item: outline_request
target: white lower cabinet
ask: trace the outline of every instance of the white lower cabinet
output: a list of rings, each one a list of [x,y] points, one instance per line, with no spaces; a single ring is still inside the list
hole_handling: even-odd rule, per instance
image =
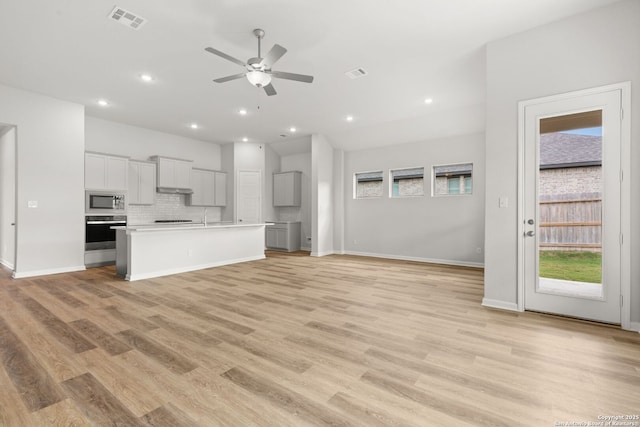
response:
[[[272,225],[266,225],[265,234],[266,247],[269,249],[282,250],[290,252],[300,250],[300,236],[301,222],[276,222]]]

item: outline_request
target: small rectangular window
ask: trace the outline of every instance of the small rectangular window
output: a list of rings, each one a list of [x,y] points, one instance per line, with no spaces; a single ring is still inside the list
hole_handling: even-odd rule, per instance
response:
[[[383,171],[376,171],[372,172],[355,173],[354,177],[354,198],[360,199],[365,198],[373,198],[382,197],[383,191]]]
[[[424,196],[424,167],[419,168],[412,168],[391,170],[389,171],[391,188],[390,195],[392,197],[419,196]]]
[[[447,195],[467,195],[472,194],[473,184],[472,185],[473,163],[465,163],[463,164],[433,166],[433,189],[432,193],[434,196]]]

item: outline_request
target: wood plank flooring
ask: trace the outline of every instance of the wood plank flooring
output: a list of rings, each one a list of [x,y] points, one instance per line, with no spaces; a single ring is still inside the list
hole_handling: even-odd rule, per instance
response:
[[[483,270],[348,256],[309,257],[306,253],[287,254],[268,252],[268,259],[131,283],[117,278],[113,267],[14,281],[6,270],[0,270],[0,426],[136,425],[167,426],[553,426],[563,422],[597,422],[599,416],[640,414],[640,334],[622,331],[618,328],[540,314],[497,311],[482,307]]]

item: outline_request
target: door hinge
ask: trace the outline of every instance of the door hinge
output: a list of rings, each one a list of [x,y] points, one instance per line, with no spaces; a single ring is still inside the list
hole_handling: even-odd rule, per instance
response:
[[[622,309],[623,305],[623,295],[620,295],[620,306]]]
[[[623,171],[621,168],[620,173],[620,182],[623,182],[624,177],[623,175]]]
[[[619,237],[619,243],[622,247],[623,243],[623,234],[620,234]]]
[[[624,109],[621,109],[620,112],[620,118],[622,122],[624,118]]]

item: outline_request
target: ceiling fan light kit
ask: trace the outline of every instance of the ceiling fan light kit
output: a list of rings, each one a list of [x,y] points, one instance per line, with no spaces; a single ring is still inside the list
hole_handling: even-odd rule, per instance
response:
[[[266,86],[271,83],[271,75],[259,70],[253,70],[255,71],[250,71],[246,73],[246,77],[249,82],[253,85],[259,88]]]
[[[204,48],[208,52],[214,54],[236,64],[246,68],[246,72],[220,78],[213,80],[217,83],[221,83],[242,78],[244,76],[254,87],[263,88],[268,96],[277,95],[275,89],[271,83],[272,78],[284,79],[308,83],[313,82],[313,76],[277,71],[272,71],[271,67],[288,51],[284,48],[276,43],[263,59],[261,56],[261,40],[265,34],[264,30],[260,29],[254,29],[253,33],[258,40],[258,53],[257,57],[251,58],[245,63],[227,54],[210,47]]]

